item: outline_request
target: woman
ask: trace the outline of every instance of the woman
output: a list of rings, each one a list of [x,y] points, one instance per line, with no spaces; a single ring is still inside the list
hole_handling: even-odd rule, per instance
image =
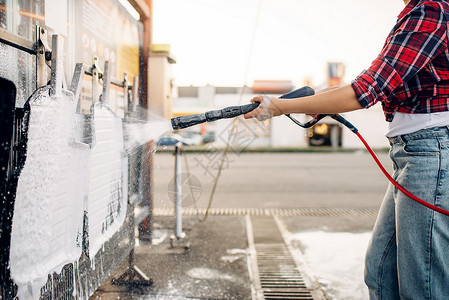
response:
[[[406,7],[398,16],[398,20],[388,37],[381,52],[368,69],[364,71],[349,85],[321,92],[313,96],[287,100],[259,96],[250,101],[263,102],[257,109],[245,115],[245,119],[254,117],[260,120],[288,113],[327,114],[346,112],[369,107],[381,101],[386,120],[390,123],[387,135],[391,145],[390,154],[395,172],[393,178],[414,195],[443,209],[449,209],[449,60],[448,37],[449,3],[444,0],[429,1],[419,0],[404,0]],[[390,184],[384,197],[368,248],[365,263],[365,279],[371,299],[449,299],[449,217],[429,209],[413,201]]]

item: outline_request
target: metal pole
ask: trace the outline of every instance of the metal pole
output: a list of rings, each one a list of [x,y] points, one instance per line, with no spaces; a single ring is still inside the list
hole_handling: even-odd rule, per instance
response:
[[[176,145],[175,148],[175,202],[176,224],[176,238],[179,239],[182,237],[182,214],[181,210],[182,206],[182,199],[181,164],[181,154],[180,145]]]
[[[62,36],[56,35],[52,35],[52,47],[51,70],[51,78],[52,96],[56,96],[58,97],[62,96],[63,85],[64,77],[64,63],[63,59],[64,49],[64,41]]]
[[[339,130],[339,126],[337,125],[329,125],[330,129],[330,133],[331,145],[333,149],[339,148],[338,147],[338,141],[339,137],[338,136]]]

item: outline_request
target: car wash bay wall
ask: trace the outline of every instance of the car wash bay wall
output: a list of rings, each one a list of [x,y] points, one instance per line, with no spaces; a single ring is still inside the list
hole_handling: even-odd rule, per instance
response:
[[[64,1],[39,0],[29,1],[14,0],[0,2],[0,77],[4,80],[2,101],[8,101],[13,106],[2,109],[1,114],[12,118],[13,122],[2,127],[2,136],[10,142],[2,155],[8,172],[2,175],[3,198],[1,204],[2,241],[8,241],[14,226],[12,222],[14,215],[15,194],[23,163],[27,158],[26,122],[27,100],[39,88],[46,85],[50,77],[50,62],[53,34],[64,38],[64,87],[68,88],[72,81],[76,62],[84,64],[75,122],[81,125],[80,141],[89,144],[89,128],[85,126],[94,113],[91,108],[99,94],[93,90],[102,90],[102,80],[95,81],[93,77],[94,66],[102,76],[108,61],[111,81],[103,120],[96,118],[106,126],[121,126],[127,122],[127,97],[133,89],[126,88],[125,81],[131,86],[135,77],[143,88],[146,81],[143,45],[152,42],[148,35],[148,28],[141,24],[149,21],[149,16],[142,14],[144,22],[135,21],[117,0],[89,1],[68,0]],[[134,226],[149,216],[150,209],[148,187],[148,157],[142,157],[148,145],[140,145],[129,155],[121,151],[118,165],[114,167],[120,178],[115,185],[105,183],[106,194],[113,195],[97,202],[98,210],[86,205],[93,194],[87,191],[79,191],[83,199],[76,204],[81,212],[73,222],[79,224],[81,229],[75,235],[72,250],[80,251],[78,257],[58,270],[48,267],[48,281],[39,288],[38,299],[57,293],[66,294],[68,298],[90,295],[132,250],[134,243]],[[17,294],[17,284],[11,277],[10,271],[11,245],[2,245],[0,279],[2,288],[1,299],[13,299]],[[107,230],[99,229],[94,242],[91,224],[110,224]],[[138,103],[144,107],[148,101],[144,98],[147,89],[138,89]],[[112,226],[111,216],[121,214],[121,222],[116,221],[116,227]],[[88,150],[91,163],[95,165],[94,147]],[[116,133],[112,138],[123,142],[124,136]],[[126,205],[117,205],[121,200]],[[100,211],[105,212],[102,217]]]

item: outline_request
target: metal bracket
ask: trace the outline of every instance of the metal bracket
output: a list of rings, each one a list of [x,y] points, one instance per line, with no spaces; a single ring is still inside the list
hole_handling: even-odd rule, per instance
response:
[[[112,278],[112,284],[120,286],[139,287],[148,287],[153,285],[153,280],[150,278],[141,270],[134,264],[134,249],[132,249],[128,257],[128,268],[118,279]]]
[[[47,51],[51,52],[51,49],[48,43],[48,39],[47,30],[39,26],[36,26],[36,31],[37,37],[36,39],[39,45],[39,46],[43,46]]]
[[[84,73],[84,67],[83,63],[76,63],[74,72],[71,83],[70,90],[73,94],[74,96],[74,107],[75,111],[77,110],[80,96],[81,87],[81,83]]]
[[[51,49],[48,44],[48,39],[47,30],[39,26],[36,26],[36,49],[37,47],[36,56],[36,78],[37,88],[38,88],[47,84],[47,68],[48,67],[47,61],[51,60]]]
[[[129,110],[133,111],[131,112],[136,112],[138,104],[139,104],[138,94],[139,84],[139,77],[135,76],[133,82],[132,88],[132,92]]]
[[[124,97],[123,95],[124,103],[124,114],[126,118],[128,116],[129,108],[129,85],[128,76],[126,72],[124,74],[123,87]]]
[[[97,57],[93,57],[93,63],[91,68],[92,84],[92,104],[95,104],[99,99],[98,85],[99,79],[103,76],[103,72],[101,70],[98,65],[98,59]]]
[[[100,101],[102,105],[106,105],[108,103],[109,99],[109,92],[111,80],[111,69],[109,61],[105,61],[103,77],[103,86],[102,93],[100,96]]]

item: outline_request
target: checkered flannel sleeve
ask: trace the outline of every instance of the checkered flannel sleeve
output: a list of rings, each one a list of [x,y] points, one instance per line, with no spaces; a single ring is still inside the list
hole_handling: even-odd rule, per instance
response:
[[[447,21],[439,4],[432,1],[427,1],[423,5],[416,7],[402,19],[400,19],[388,37],[381,52],[368,69],[364,71],[351,83],[359,101],[363,107],[368,108],[372,106],[379,101],[382,101],[389,97],[396,88],[406,83],[434,58],[441,53],[447,48]],[[420,89],[420,86],[407,86],[406,88],[412,90]]]

